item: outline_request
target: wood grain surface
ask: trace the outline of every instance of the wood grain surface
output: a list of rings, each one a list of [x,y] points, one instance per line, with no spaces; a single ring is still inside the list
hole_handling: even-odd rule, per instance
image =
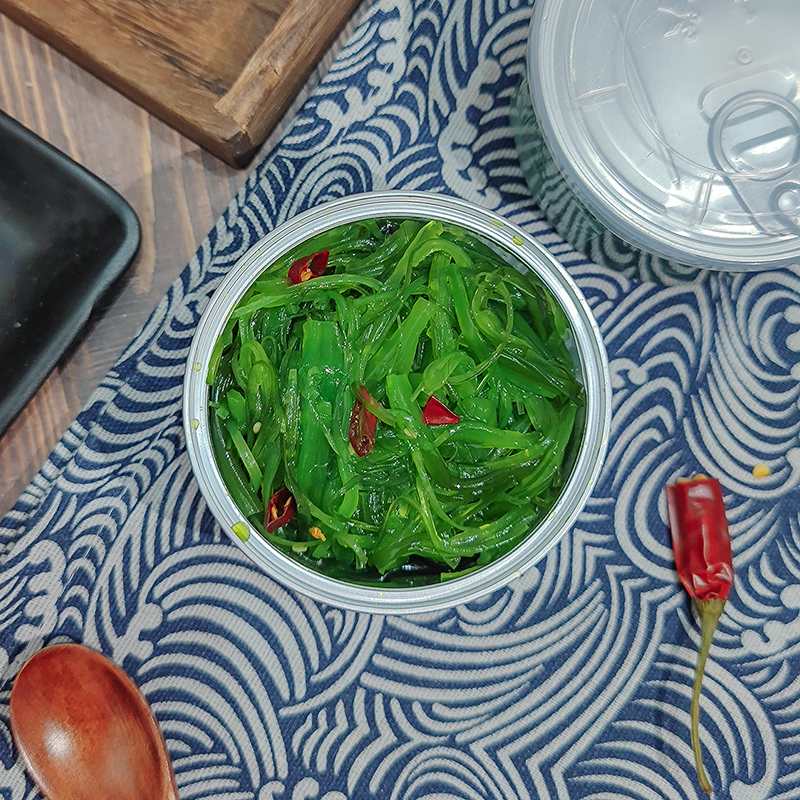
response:
[[[133,206],[142,226],[142,244],[134,263],[97,310],[81,334],[27,406],[0,440],[0,516],[10,509],[125,348],[130,343],[248,176],[248,171],[231,168],[0,13],[0,108],[110,184]],[[326,71],[342,41],[353,28],[368,1],[354,15],[332,47],[327,51],[260,151],[259,158],[271,148],[319,78]]]
[[[0,10],[183,134],[231,165],[247,164],[301,88],[309,74],[358,5],[359,0],[149,0],[0,0]]]

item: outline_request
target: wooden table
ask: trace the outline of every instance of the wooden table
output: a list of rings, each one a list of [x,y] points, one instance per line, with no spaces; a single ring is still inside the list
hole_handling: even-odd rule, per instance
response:
[[[246,171],[230,168],[0,14],[0,108],[110,184],[133,206],[142,226],[142,242],[139,253],[112,296],[107,298],[44,384],[0,440],[0,516],[9,510],[127,345],[132,340],[234,196],[259,158]],[[355,18],[333,45],[259,153],[266,153],[330,63],[340,44],[355,23]]]

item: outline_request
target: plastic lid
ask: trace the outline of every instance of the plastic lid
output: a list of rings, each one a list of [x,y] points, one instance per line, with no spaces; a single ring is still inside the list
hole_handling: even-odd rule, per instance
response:
[[[531,29],[528,66],[536,115],[554,158],[577,195],[608,229],[642,250],[692,266],[738,270],[776,268],[800,263],[800,7],[797,0],[537,0]]]

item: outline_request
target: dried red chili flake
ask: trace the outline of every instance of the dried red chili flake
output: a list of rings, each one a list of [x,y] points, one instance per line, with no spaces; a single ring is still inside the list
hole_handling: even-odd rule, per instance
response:
[[[271,533],[288,523],[295,516],[296,510],[296,506],[294,497],[288,488],[283,487],[272,495],[267,507],[265,525],[267,531]]]
[[[699,737],[699,701],[703,675],[712,639],[733,582],[733,571],[729,531],[719,481],[699,474],[691,479],[682,479],[666,487],[668,514],[677,571],[682,583],[695,604],[701,620],[701,639],[691,701],[691,740],[699,782],[704,791],[711,794],[712,788],[703,768]]]
[[[290,266],[287,276],[290,284],[298,284],[319,276],[323,274],[328,264],[329,250],[324,250],[297,260]]]
[[[430,396],[422,410],[423,421],[428,425],[448,425],[457,423],[461,420],[458,415],[451,411],[438,400],[434,396]]]
[[[359,386],[358,393],[361,397],[356,397],[351,415],[349,430],[349,441],[356,454],[361,457],[367,456],[373,449],[377,424],[377,417],[366,408],[362,399],[368,402],[374,402],[364,386]]]

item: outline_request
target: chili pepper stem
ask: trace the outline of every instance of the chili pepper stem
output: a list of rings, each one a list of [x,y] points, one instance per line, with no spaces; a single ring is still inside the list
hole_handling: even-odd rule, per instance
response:
[[[712,639],[724,606],[724,600],[716,598],[701,600],[694,600],[701,620],[701,640],[694,680],[691,707],[691,744],[694,755],[698,779],[702,788],[706,793],[711,794],[712,790],[703,766],[701,749],[699,737],[699,704],[703,677]]]

